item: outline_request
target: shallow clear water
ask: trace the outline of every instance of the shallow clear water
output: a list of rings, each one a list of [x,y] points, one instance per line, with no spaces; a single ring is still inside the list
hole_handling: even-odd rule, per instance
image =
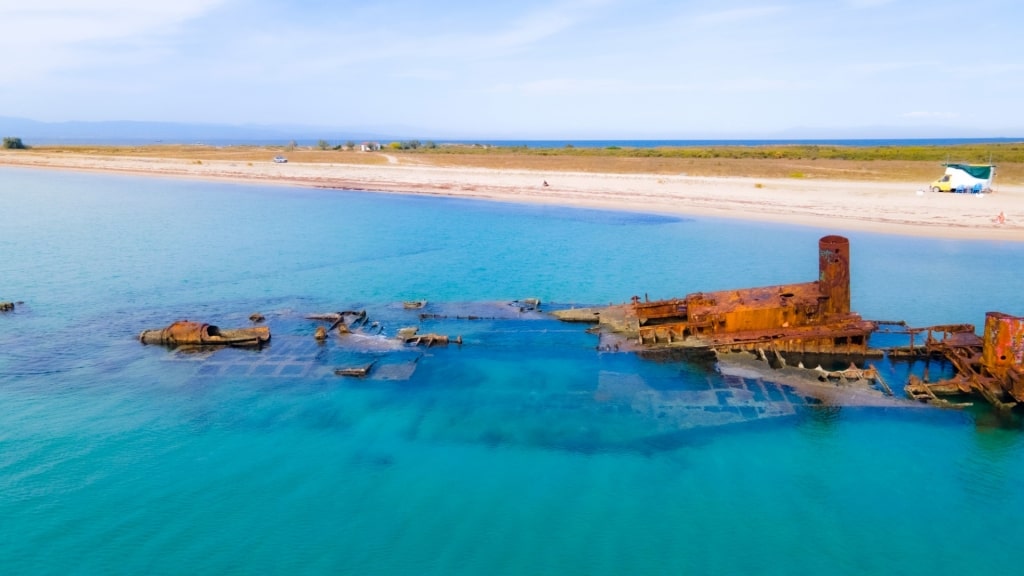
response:
[[[1024,434],[1017,419],[1001,419],[984,409],[956,412],[929,409],[824,407],[772,383],[725,378],[706,366],[601,352],[581,327],[509,313],[505,304],[465,305],[534,297],[566,305],[622,302],[635,294],[663,298],[698,291],[805,281],[815,278],[818,229],[376,194],[0,169],[0,299],[25,302],[0,318],[0,561],[1,573],[371,573],[375,574],[872,573],[940,574],[1012,571],[1024,502]],[[870,319],[905,319],[916,325],[982,321],[987,310],[1024,314],[1020,283],[1024,254],[1020,244],[937,240],[851,233],[854,308]],[[426,298],[430,312],[457,317],[471,310],[500,320],[424,320],[421,330],[462,334],[465,345],[383,352],[383,336],[354,351],[335,338],[318,347],[305,314],[364,308],[387,334],[419,320],[401,301]],[[242,327],[256,310],[266,315],[274,337],[268,348],[191,354],[138,344],[137,332],[186,318]],[[353,381],[333,375],[336,367],[376,359],[375,377]],[[735,407],[742,390],[783,409],[763,413]],[[719,398],[721,410],[687,410],[699,398]]]

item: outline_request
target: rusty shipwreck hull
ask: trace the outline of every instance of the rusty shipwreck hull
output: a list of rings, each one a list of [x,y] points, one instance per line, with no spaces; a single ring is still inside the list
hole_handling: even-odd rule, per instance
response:
[[[819,280],[804,283],[690,294],[683,298],[642,302],[635,296],[625,312],[626,331],[634,333],[641,346],[687,345],[730,350],[752,350],[770,348],[783,352],[850,355],[869,355],[868,339],[877,326],[874,322],[866,321],[850,310],[849,240],[844,237],[831,235],[819,240]]]
[[[950,404],[942,396],[979,395],[991,404],[1004,409],[1010,409],[1024,402],[1024,317],[1014,316],[1000,312],[987,312],[983,336],[978,338],[972,325],[943,326],[927,328],[922,349],[911,346],[908,353],[944,358],[952,364],[956,373],[953,378],[932,382],[911,375],[905,391],[911,398],[939,404]]]

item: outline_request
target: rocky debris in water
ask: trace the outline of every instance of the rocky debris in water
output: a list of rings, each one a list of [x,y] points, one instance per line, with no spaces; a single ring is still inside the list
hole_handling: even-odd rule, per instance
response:
[[[254,323],[261,323],[265,321],[265,316],[258,312],[250,315],[249,320]]]
[[[366,310],[357,311],[349,310],[338,312],[307,315],[306,318],[312,320],[317,320],[328,321],[332,323],[326,330],[327,333],[337,329],[339,334],[348,334],[359,328],[364,328],[368,326],[379,330],[379,323],[375,322],[370,323]]]
[[[410,339],[405,341],[407,344],[420,345],[428,347],[432,347],[436,345],[446,345],[450,343],[462,344],[462,336],[457,336],[451,339],[448,335],[434,334],[433,333],[414,336]]]
[[[0,312],[13,311],[15,307],[15,303],[6,301],[4,302],[0,302]]]
[[[360,366],[341,368],[335,370],[334,373],[339,376],[355,377],[360,378],[366,377],[376,362],[376,360],[367,364]]]
[[[397,338],[406,344],[419,345],[430,347],[437,345],[446,345],[450,343],[463,344],[461,335],[454,338],[444,335],[432,333],[419,335],[417,327],[405,327],[398,331]]]
[[[540,309],[541,302],[539,298],[524,298],[526,299],[516,300],[511,303],[511,305],[517,307],[520,312],[529,312],[536,311]]]
[[[550,314],[560,321],[572,323],[587,323],[598,324],[602,318],[602,314],[608,309],[601,307],[587,307],[583,308],[572,308],[554,311]]]
[[[326,340],[327,336],[327,329],[322,326],[318,326],[315,331],[314,338],[318,341],[322,341]]]

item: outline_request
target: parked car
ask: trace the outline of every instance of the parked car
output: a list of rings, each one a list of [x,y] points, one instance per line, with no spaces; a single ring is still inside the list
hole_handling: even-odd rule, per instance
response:
[[[283,156],[278,155],[273,158],[273,162],[276,163],[286,163],[289,161]]]

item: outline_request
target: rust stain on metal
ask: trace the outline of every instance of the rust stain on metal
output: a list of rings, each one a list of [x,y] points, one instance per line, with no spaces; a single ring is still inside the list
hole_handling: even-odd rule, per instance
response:
[[[997,407],[1009,409],[1024,401],[1024,317],[1013,316],[999,312],[987,312],[983,337],[978,338],[972,325],[964,325],[928,328],[923,350],[911,348],[912,353],[945,358],[953,365],[956,373],[952,378],[935,382],[928,382],[912,374],[905,389],[910,398],[945,405],[951,404],[940,397],[957,395],[978,394]]]
[[[152,344],[170,346],[220,346],[257,347],[261,346],[270,340],[270,330],[266,327],[253,327],[234,329],[222,329],[217,326],[205,323],[183,320],[175,322],[163,329],[145,330],[140,334],[139,339],[143,344]]]
[[[636,296],[626,311],[625,323],[635,332],[641,345],[653,346],[689,343],[714,349],[747,350],[769,347],[782,352],[864,355],[868,353],[868,337],[878,327],[875,323],[864,320],[850,309],[849,240],[840,236],[826,236],[819,241],[819,277],[816,281],[794,284],[690,294],[683,298],[642,303]]]

